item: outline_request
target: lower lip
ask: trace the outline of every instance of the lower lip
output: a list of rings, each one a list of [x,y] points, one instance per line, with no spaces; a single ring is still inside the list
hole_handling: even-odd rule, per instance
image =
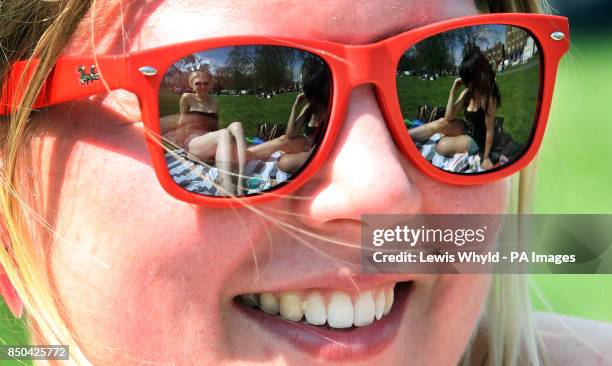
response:
[[[294,345],[299,349],[315,358],[338,362],[345,361],[362,361],[377,355],[386,349],[394,340],[400,325],[403,312],[406,307],[408,298],[412,288],[411,283],[401,283],[396,286],[394,304],[389,314],[367,326],[334,331],[321,327],[283,320],[276,316],[265,313],[260,310],[254,309],[236,301],[235,305],[245,314],[273,334],[275,338],[281,338]]]

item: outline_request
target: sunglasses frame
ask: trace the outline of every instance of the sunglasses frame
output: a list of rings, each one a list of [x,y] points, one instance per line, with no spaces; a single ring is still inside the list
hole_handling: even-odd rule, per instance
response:
[[[569,27],[567,18],[542,14],[498,13],[455,18],[413,29],[372,44],[362,45],[348,45],[318,40],[268,36],[233,36],[199,40],[176,44],[120,55],[100,55],[92,57],[60,57],[43,86],[35,108],[78,99],[116,89],[125,89],[135,94],[139,101],[144,125],[151,133],[144,136],[156,174],[162,186],[169,194],[182,201],[214,207],[230,207],[263,202],[292,193],[308,181],[322,166],[331,152],[342,125],[352,89],[365,84],[372,84],[386,124],[398,147],[410,162],[428,176],[443,183],[461,186],[487,184],[509,176],[522,169],[533,160],[541,144],[549,114],[558,65],[561,58],[569,49]],[[332,95],[330,117],[324,137],[306,166],[290,181],[277,187],[272,194],[263,193],[236,198],[212,197],[189,192],[174,182],[167,169],[161,139],[154,137],[160,135],[158,100],[160,84],[166,72],[177,60],[194,53],[216,48],[249,45],[286,46],[312,53],[326,62],[332,75]],[[529,31],[536,40],[541,59],[539,100],[531,142],[521,157],[506,166],[486,173],[465,175],[447,172],[434,166],[422,156],[410,137],[406,128],[397,95],[396,78],[397,65],[403,53],[416,43],[440,33],[464,27],[491,24],[515,26]],[[0,100],[0,115],[11,113],[13,101],[19,101],[24,88],[17,88],[21,74],[27,79],[26,61],[19,61],[12,66]],[[32,60],[32,66],[36,66],[38,60]]]

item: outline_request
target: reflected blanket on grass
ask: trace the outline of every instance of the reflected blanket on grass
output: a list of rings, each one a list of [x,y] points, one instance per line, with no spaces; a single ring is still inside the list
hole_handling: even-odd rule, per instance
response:
[[[182,149],[178,149],[171,152],[166,152],[165,157],[166,163],[170,174],[175,182],[180,186],[191,192],[197,193],[210,196],[217,196],[221,194],[213,184],[213,183],[219,176],[217,168],[213,166],[196,162],[188,158],[186,152]],[[247,195],[260,192],[270,188],[290,178],[290,175],[279,170],[277,166],[282,153],[278,150],[265,160],[249,160],[245,165],[244,173],[247,177],[244,183]]]
[[[427,160],[431,162],[435,166],[444,170],[448,171],[466,173],[475,173],[485,171],[481,168],[480,161],[480,157],[478,154],[470,155],[466,152],[456,154],[452,157],[446,157],[439,154],[435,151],[435,146],[442,136],[441,134],[436,133],[426,141],[422,143],[415,143],[421,154]]]

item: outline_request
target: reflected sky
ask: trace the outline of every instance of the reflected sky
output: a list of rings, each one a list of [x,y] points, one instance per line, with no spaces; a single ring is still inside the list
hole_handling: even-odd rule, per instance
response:
[[[231,51],[239,47],[226,47],[222,48],[217,48],[195,53],[193,55],[193,60],[187,61],[187,57],[174,64],[178,69],[184,72],[189,72],[202,69],[204,65],[209,65],[207,66],[211,73],[216,74],[218,68],[225,67],[227,64],[229,57]],[[300,76],[304,58],[308,53],[304,51],[296,53],[296,57],[291,66],[292,81],[296,82],[301,80],[301,76]],[[245,48],[250,56],[254,58],[256,54],[256,47],[262,47],[260,46],[238,46],[241,48]],[[266,46],[269,47],[279,47],[277,46]]]

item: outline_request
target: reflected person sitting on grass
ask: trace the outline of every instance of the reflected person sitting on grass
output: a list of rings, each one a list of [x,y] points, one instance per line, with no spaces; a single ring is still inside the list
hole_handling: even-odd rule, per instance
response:
[[[476,49],[469,52],[463,59],[459,67],[459,73],[460,77],[455,80],[451,88],[444,117],[432,122],[410,129],[409,132],[412,139],[418,142],[425,141],[435,134],[440,133],[444,135],[436,145],[435,149],[436,153],[445,157],[451,157],[455,154],[466,152],[471,155],[481,152],[482,162],[481,166],[485,171],[494,167],[490,157],[493,144],[495,112],[501,104],[501,95],[495,79],[495,73],[485,55],[480,50]],[[455,94],[462,84],[465,88],[455,102]],[[459,107],[463,108],[464,120],[457,117]]]
[[[303,66],[303,93],[298,94],[292,107],[285,134],[264,143],[247,148],[247,159],[264,159],[279,150],[283,153],[278,162],[278,170],[288,174],[294,174],[303,166],[322,138],[329,115],[330,77],[328,68],[319,61],[312,59],[306,59]],[[299,107],[305,103],[298,115]],[[298,133],[303,127],[303,134]]]
[[[225,128],[219,128],[219,104],[217,100],[209,96],[209,92],[212,85],[212,75],[205,71],[193,71],[189,77],[189,84],[196,93],[184,93],[180,100],[180,115],[178,124],[182,142],[182,146],[186,152],[201,161],[213,160],[219,172],[218,184],[222,187],[220,194],[224,195],[243,194],[243,173],[245,158],[245,146],[243,130],[240,122],[233,122]],[[236,154],[238,164],[237,175],[232,168]],[[238,181],[234,185],[233,176]]]

